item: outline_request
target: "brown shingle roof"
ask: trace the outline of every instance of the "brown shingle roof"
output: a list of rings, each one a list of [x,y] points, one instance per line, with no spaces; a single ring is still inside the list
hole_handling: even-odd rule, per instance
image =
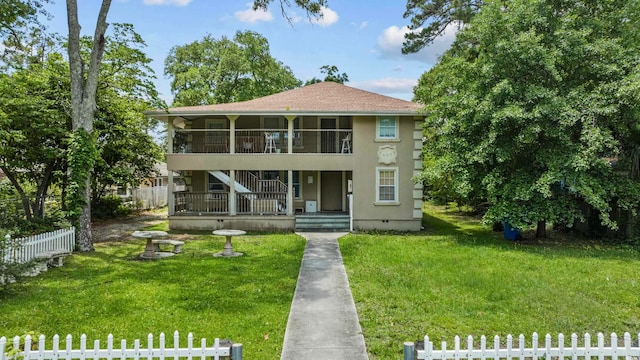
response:
[[[169,113],[173,115],[200,115],[210,113],[241,114],[246,113],[278,113],[282,114],[291,113],[337,113],[341,114],[376,113],[412,114],[418,112],[423,106],[415,103],[370,92],[358,89],[333,82],[322,82],[287,91],[247,101],[233,103],[173,108],[169,109]],[[147,114],[154,116],[167,115],[164,111],[154,111]]]

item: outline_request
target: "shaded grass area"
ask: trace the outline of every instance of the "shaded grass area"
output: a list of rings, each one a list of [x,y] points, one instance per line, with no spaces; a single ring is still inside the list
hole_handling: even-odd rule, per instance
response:
[[[418,341],[428,334],[432,340],[452,342],[455,335],[466,336],[523,334],[529,339],[533,332],[554,334],[561,333],[631,332],[637,334],[640,330],[640,255],[637,250],[583,243],[575,241],[536,243],[516,243],[503,239],[501,233],[494,233],[474,219],[455,213],[447,213],[441,208],[430,207],[425,219],[426,231],[421,234],[394,236],[366,234],[346,236],[340,239],[341,249],[371,360],[402,358],[402,342]]]
[[[67,259],[64,266],[11,286],[8,292],[0,295],[0,336],[14,337],[30,331],[47,336],[48,340],[55,334],[70,334],[77,338],[82,334],[87,334],[89,340],[98,339],[104,342],[111,332],[116,340],[127,339],[131,344],[134,339],[145,339],[150,332],[157,336],[162,331],[169,339],[177,329],[186,347],[186,335],[191,331],[196,339],[206,337],[210,345],[216,337],[243,344],[245,357],[251,359],[275,359],[279,357],[305,242],[300,236],[290,235],[251,235],[233,238],[234,249],[245,254],[238,258],[217,258],[211,255],[222,250],[225,238],[203,235],[185,243],[182,254],[161,260],[141,261],[136,259],[144,247],[144,241],[136,240],[96,244],[95,253],[75,254]],[[173,346],[172,338],[167,344]]]

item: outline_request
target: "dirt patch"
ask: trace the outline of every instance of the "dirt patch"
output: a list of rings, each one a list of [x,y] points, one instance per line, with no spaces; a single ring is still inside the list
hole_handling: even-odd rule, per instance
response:
[[[95,243],[111,241],[123,241],[129,239],[132,232],[136,230],[139,230],[145,227],[155,225],[164,221],[168,218],[166,213],[148,212],[142,212],[142,213],[132,216],[124,218],[105,221],[97,221],[92,223],[92,230],[93,242]]]

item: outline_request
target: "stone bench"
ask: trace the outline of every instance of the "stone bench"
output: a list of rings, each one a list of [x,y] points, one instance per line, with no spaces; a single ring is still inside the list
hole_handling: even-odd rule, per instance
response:
[[[57,249],[55,250],[47,251],[42,253],[36,254],[34,258],[35,258],[36,262],[35,268],[36,274],[38,273],[47,271],[47,267],[59,267],[63,266],[63,259],[68,256],[72,253],[64,249]]]
[[[173,247],[173,253],[176,254],[182,253],[182,245],[184,245],[184,241],[165,239],[153,239],[152,242],[154,247],[154,251],[157,252],[161,252],[160,245],[172,245]]]

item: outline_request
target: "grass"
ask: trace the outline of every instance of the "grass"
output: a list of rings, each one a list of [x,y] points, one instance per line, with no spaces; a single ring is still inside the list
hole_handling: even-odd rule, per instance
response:
[[[427,232],[413,235],[355,234],[340,239],[341,249],[371,360],[402,358],[402,342],[418,341],[428,334],[432,340],[452,342],[455,335],[466,336],[523,334],[529,338],[534,331],[543,334],[598,332],[640,333],[640,258],[637,250],[568,240],[542,243],[516,243],[502,239],[501,233],[494,233],[474,219],[431,206],[425,219]]]
[[[184,254],[156,261],[140,261],[135,259],[144,249],[144,241],[132,239],[128,241],[96,244],[96,252],[76,255],[68,257],[64,267],[53,270],[10,287],[9,291],[0,295],[0,336],[12,337],[32,331],[50,338],[55,334],[87,335],[89,340],[98,339],[104,342],[111,332],[117,340],[145,339],[150,332],[157,336],[161,331],[170,338],[175,330],[179,331],[186,347],[186,334],[191,331],[198,340],[204,336],[210,344],[217,337],[243,343],[245,356],[250,359],[279,359],[290,307],[305,243],[304,239],[292,234],[288,235],[250,236],[234,237],[234,250],[245,253],[242,257],[230,259],[213,257],[212,254],[222,250],[225,238],[202,235],[183,245]],[[160,224],[153,229],[163,229],[166,224]]]
[[[433,341],[452,341],[455,335],[467,336],[548,333],[640,332],[640,256],[637,250],[568,239],[519,243],[504,240],[500,233],[494,233],[474,219],[443,208],[429,207],[425,219],[426,232],[418,234],[353,234],[340,239],[340,245],[371,359],[402,359],[402,342],[421,340],[427,333]],[[30,332],[46,334],[49,339],[54,334],[79,336],[84,333],[90,339],[105,341],[110,332],[117,339],[145,339],[150,332],[157,336],[162,331],[169,337],[178,329],[183,340],[190,331],[197,338],[225,338],[245,344],[244,352],[246,359],[278,359],[280,355],[290,306],[305,242],[296,235],[250,235],[233,238],[234,250],[245,253],[243,257],[231,259],[214,258],[212,254],[221,251],[225,239],[200,232],[184,245],[184,254],[157,261],[134,260],[144,249],[144,241],[132,239],[126,241],[96,244],[96,252],[67,258],[65,266],[11,286],[9,291],[0,294],[0,336],[13,336]],[[147,230],[166,230],[167,223],[163,222]]]

